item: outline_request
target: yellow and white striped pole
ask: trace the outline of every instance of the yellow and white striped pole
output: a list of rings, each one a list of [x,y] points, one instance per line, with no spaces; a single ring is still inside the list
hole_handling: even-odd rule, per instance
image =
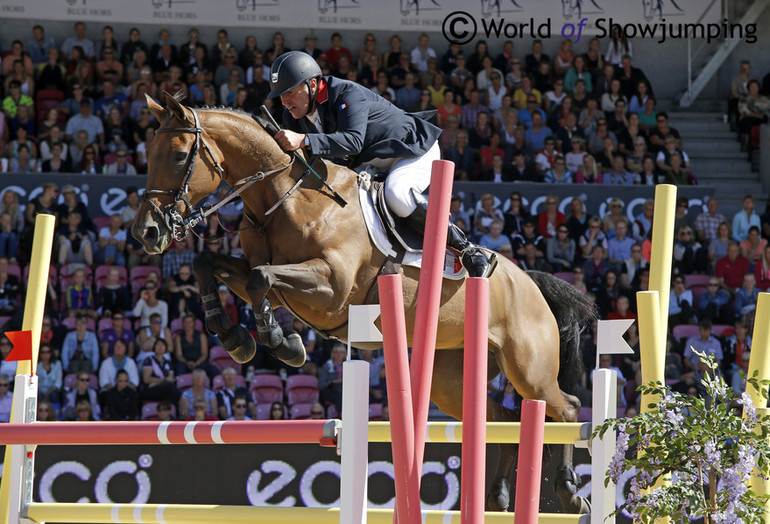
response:
[[[758,380],[770,379],[770,293],[760,293],[756,308],[750,360],[747,377],[751,377],[758,371]],[[761,391],[747,385],[746,391],[757,408],[757,415],[761,417],[770,414],[770,410],[766,409],[767,401],[762,395]],[[764,480],[757,475],[752,477],[750,486],[756,495],[770,495],[770,481]],[[763,521],[767,522],[770,515],[770,498],[765,506],[765,517]]]

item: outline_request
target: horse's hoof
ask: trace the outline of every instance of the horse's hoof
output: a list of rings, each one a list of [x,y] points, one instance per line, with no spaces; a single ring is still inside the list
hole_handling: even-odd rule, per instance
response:
[[[564,512],[574,514],[583,514],[590,513],[590,503],[585,499],[576,495],[581,482],[580,477],[571,466],[562,466],[557,472],[555,483],[555,490],[556,494],[561,501]]]
[[[223,337],[220,337],[220,341],[224,349],[229,353],[233,360],[241,364],[244,364],[252,360],[256,355],[257,348],[256,343],[247,329],[239,325],[236,325],[231,327]]]
[[[268,350],[274,356],[285,363],[293,367],[302,367],[306,360],[306,351],[300,335],[296,333],[291,333],[284,337],[280,345]]]
[[[504,512],[508,510],[510,503],[510,485],[508,479],[503,479],[493,484],[487,498],[487,506],[490,511]]]

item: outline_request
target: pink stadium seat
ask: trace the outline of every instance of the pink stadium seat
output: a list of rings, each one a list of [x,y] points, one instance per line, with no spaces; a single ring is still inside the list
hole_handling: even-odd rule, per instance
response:
[[[685,286],[688,290],[694,286],[699,286],[706,287],[709,277],[708,275],[700,274],[689,274],[685,276]]]
[[[727,325],[718,324],[712,326],[712,332],[715,336],[720,337],[728,336],[735,334],[735,330],[733,326]]]
[[[290,406],[303,403],[313,403],[319,401],[318,378],[311,375],[293,375],[287,378],[286,388],[288,404]]]
[[[15,264],[9,264],[8,267],[8,273],[9,275],[13,275],[16,276],[21,282],[22,273],[21,268],[18,264],[14,263]]]
[[[61,267],[59,271],[59,281],[60,289],[62,292],[66,291],[67,287],[74,282],[74,272],[78,269],[85,269],[86,275],[85,281],[87,285],[91,286],[93,290],[93,272],[90,267],[76,264],[68,264]]]
[[[266,404],[268,405],[273,402],[283,402],[284,390],[282,380],[276,375],[262,374],[253,376],[250,388],[250,394],[254,401],[257,405]]]
[[[112,327],[112,323],[111,318],[105,318],[100,318],[97,329],[97,336],[100,337],[102,336],[103,332]]]
[[[65,317],[62,321],[62,325],[67,327],[68,331],[72,331],[76,329],[76,317]],[[87,322],[87,330],[89,331],[96,332],[96,324],[93,318],[88,317]]]
[[[682,324],[674,326],[672,330],[673,336],[678,340],[685,340],[690,337],[699,335],[699,328],[697,325]]]
[[[182,332],[183,326],[183,319],[178,318],[171,321],[170,327],[173,337]],[[199,319],[195,319],[195,330],[203,333],[203,322]]]
[[[334,404],[330,404],[332,405],[329,405],[326,411],[326,418],[328,419],[337,418],[338,420],[342,416],[338,413]]]
[[[109,227],[111,219],[111,217],[107,216],[97,216],[92,218],[92,222],[93,222],[96,229],[97,233],[104,227]]]
[[[290,419],[294,420],[301,419],[309,419],[310,417],[312,403],[302,403],[300,404],[296,404],[290,407]]]
[[[177,388],[182,392],[192,387],[192,373],[187,373],[178,376],[176,380],[177,382]]]

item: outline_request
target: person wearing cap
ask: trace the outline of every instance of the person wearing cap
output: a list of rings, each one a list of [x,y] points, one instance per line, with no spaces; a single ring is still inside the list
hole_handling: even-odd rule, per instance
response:
[[[306,53],[294,51],[281,55],[272,65],[270,79],[270,98],[280,98],[285,108],[283,118],[286,129],[279,131],[274,138],[287,151],[295,151],[302,148],[314,155],[330,158],[345,158],[349,166],[357,170],[365,169],[387,175],[384,188],[386,202],[392,213],[407,219],[419,230],[424,230],[428,202],[421,196],[430,183],[432,163],[440,158],[440,149],[437,140],[442,130],[423,119],[433,114],[410,114],[398,108],[372,91],[352,82],[323,75],[316,62]],[[462,254],[462,263],[472,276],[489,276],[497,263],[494,255],[469,242],[459,228],[449,225],[448,245]]]
[[[301,50],[309,55],[316,60],[322,53],[322,51],[316,47],[317,43],[317,37],[314,33],[310,33],[305,36],[304,41],[304,46]]]

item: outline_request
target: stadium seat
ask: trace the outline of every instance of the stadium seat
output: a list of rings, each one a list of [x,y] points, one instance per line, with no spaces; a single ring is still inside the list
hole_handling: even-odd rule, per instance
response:
[[[19,265],[14,263],[15,264],[9,264],[8,267],[8,274],[16,276],[19,280],[21,282],[22,273],[21,268]]]
[[[574,282],[574,273],[564,271],[566,272],[557,272],[553,275],[571,284],[575,283]]]
[[[56,102],[57,105],[65,100],[65,93],[57,89],[41,89],[37,91],[36,98],[36,105],[40,106],[41,102],[50,100]]]
[[[284,390],[282,380],[277,375],[265,374],[255,375],[252,379],[250,389],[250,395],[257,405],[266,404],[268,405],[273,402],[283,402]]]
[[[103,228],[110,226],[111,217],[107,216],[97,216],[92,218],[92,221],[96,229],[97,233]]]
[[[74,272],[78,269],[84,269],[86,273],[86,278],[85,280],[86,284],[93,287],[93,272],[91,268],[82,264],[66,264],[59,269],[59,283],[61,291],[65,291],[67,287],[73,283],[74,277],[73,278]]]
[[[735,334],[735,330],[733,326],[729,325],[720,324],[712,325],[712,332],[714,336],[720,337],[724,337]]]
[[[298,404],[319,402],[318,378],[311,375],[293,375],[287,378],[286,390],[288,403],[289,407]]]
[[[326,410],[326,417],[324,417],[328,419],[337,418],[337,419],[341,418],[341,414],[338,413],[336,408],[334,404],[330,404]]]
[[[104,318],[100,318],[98,323],[97,330],[97,335],[100,339],[103,333],[103,332],[112,327],[112,320],[108,316]]]
[[[131,286],[132,297],[134,301],[137,301],[139,296],[139,292],[146,282],[147,276],[152,272],[156,272],[159,276],[161,273],[161,269],[156,266],[148,266],[142,265],[140,266],[136,266],[131,269],[129,279]]]
[[[709,275],[701,274],[689,274],[685,276],[685,286],[688,290],[695,286],[701,286],[706,287],[709,279]]]
[[[672,331],[674,338],[680,341],[685,340],[690,337],[699,335],[699,328],[697,325],[683,324],[673,326]]]
[[[61,324],[67,327],[68,331],[72,331],[76,329],[76,317],[66,317],[62,320]],[[89,331],[96,332],[97,327],[94,319],[88,316],[87,323],[87,330]]]
[[[302,403],[300,404],[296,404],[290,407],[290,419],[294,420],[303,419],[308,419],[310,418],[312,403]]]
[[[188,373],[180,375],[176,378],[177,388],[182,392],[192,387],[192,373]]]

